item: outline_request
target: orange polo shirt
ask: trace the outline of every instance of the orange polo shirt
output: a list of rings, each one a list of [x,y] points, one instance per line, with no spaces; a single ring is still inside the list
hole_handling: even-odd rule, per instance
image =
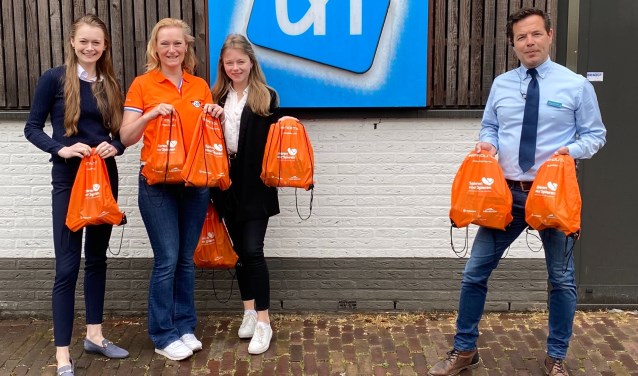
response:
[[[160,70],[156,69],[135,78],[128,91],[125,103],[125,110],[138,112],[143,114],[155,107],[160,103],[165,103],[173,105],[181,120],[185,149],[187,153],[204,104],[213,102],[210,89],[206,81],[199,77],[190,74],[184,71],[180,87],[176,87],[171,81],[164,76]],[[155,138],[156,120],[152,120],[148,123],[143,136],[143,147],[141,151],[141,162],[146,161],[151,151],[151,142]]]

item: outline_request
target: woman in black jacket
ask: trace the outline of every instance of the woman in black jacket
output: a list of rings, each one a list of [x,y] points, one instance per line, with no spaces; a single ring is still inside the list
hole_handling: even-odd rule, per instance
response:
[[[225,220],[239,260],[236,267],[237,277],[244,308],[244,317],[238,333],[240,338],[252,338],[248,348],[249,354],[261,354],[267,350],[272,336],[268,311],[270,300],[269,275],[263,249],[269,217],[279,213],[277,189],[265,186],[260,177],[263,157],[270,125],[278,120],[278,97],[274,89],[268,87],[250,42],[243,35],[231,34],[226,39],[221,49],[217,72],[217,79],[212,89],[213,101],[224,107],[223,125],[227,148],[231,161],[230,168],[231,187],[226,191],[212,189],[211,194],[217,211]]]

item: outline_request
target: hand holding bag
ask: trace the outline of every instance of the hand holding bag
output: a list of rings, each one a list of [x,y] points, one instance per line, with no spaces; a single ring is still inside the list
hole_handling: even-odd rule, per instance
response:
[[[146,178],[149,185],[158,184],[183,183],[184,181],[181,175],[185,160],[186,159],[181,121],[177,112],[173,111],[170,115],[157,117],[155,124],[155,137],[151,144],[151,152],[149,157],[146,161],[141,173]]]
[[[187,186],[206,187],[218,187],[222,190],[228,189],[231,183],[229,172],[229,163],[223,130],[222,126],[218,119],[202,111],[198,120],[198,125],[191,143],[181,175]]]
[[[74,232],[88,225],[108,224],[115,225],[125,224],[126,218],[124,213],[120,211],[111,190],[111,186],[107,169],[105,162],[99,155],[95,154],[95,149],[92,149],[91,154],[82,159],[71,192],[69,207],[67,213],[66,224],[69,229]]]
[[[265,185],[272,187],[293,187],[308,190],[314,188],[314,152],[304,125],[296,119],[291,117],[286,117],[271,125],[266,144],[262,166],[261,178]]]
[[[582,202],[576,175],[575,160],[568,155],[554,155],[541,165],[528,195],[525,207],[525,220],[533,228],[537,230],[548,228],[557,228],[568,236],[578,234],[580,229]]]
[[[454,179],[451,194],[451,208],[449,214],[453,227],[466,227],[471,223],[481,226],[504,230],[513,218],[511,213],[513,201],[512,196],[501,169],[496,158],[492,156],[484,149],[479,152],[473,151],[466,156],[459,169]]]

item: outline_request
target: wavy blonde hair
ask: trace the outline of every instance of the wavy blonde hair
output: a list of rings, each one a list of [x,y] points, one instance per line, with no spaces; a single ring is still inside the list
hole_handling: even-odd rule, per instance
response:
[[[218,103],[220,99],[228,93],[228,88],[232,81],[225,71],[223,61],[223,54],[229,49],[235,49],[240,51],[248,56],[252,64],[248,80],[248,97],[246,103],[253,112],[261,116],[267,116],[271,114],[270,110],[271,94],[266,82],[265,76],[260,66],[251,43],[247,40],[245,36],[238,34],[229,34],[223,44],[220,53],[217,70],[217,77],[212,89],[213,102]]]
[[[64,84],[65,106],[64,120],[65,136],[69,137],[78,133],[78,123],[80,115],[80,82],[77,71],[78,59],[71,42],[75,38],[78,28],[83,25],[100,28],[104,36],[104,50],[96,65],[97,81],[92,84],[92,91],[96,99],[98,108],[102,116],[105,127],[109,129],[111,135],[116,136],[119,132],[122,120],[123,97],[120,85],[116,78],[112,65],[110,52],[111,40],[107,28],[103,21],[95,15],[87,14],[74,22],[71,28],[71,32],[66,44],[65,71]]]
[[[156,49],[158,33],[163,27],[177,27],[182,29],[182,30],[187,47],[183,62],[182,63],[182,68],[190,74],[194,74],[197,62],[194,50],[194,41],[195,39],[192,35],[190,26],[185,22],[183,20],[171,18],[164,18],[157,23],[154,27],[147,45],[146,55],[147,61],[145,66],[146,72],[161,68],[161,63]]]

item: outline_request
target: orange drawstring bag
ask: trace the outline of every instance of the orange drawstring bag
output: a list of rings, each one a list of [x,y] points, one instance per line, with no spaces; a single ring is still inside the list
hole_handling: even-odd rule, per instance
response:
[[[194,262],[196,267],[202,268],[225,269],[231,269],[235,267],[238,257],[233,248],[232,242],[224,224],[217,214],[213,204],[209,203],[203,227],[201,232],[200,239],[194,253]]]
[[[146,177],[148,185],[159,184],[157,183],[167,184],[184,183],[181,175],[185,160],[186,159],[181,122],[177,112],[173,111],[169,116],[161,116],[157,118],[155,125],[155,138],[151,143],[151,152],[142,170],[142,175]]]
[[[202,111],[198,119],[198,125],[192,140],[181,175],[187,186],[206,187],[218,187],[222,190],[228,189],[231,183],[229,173],[229,163],[222,125],[217,118],[211,116]]]
[[[111,190],[111,186],[107,169],[105,162],[99,155],[95,154],[95,149],[92,149],[91,155],[82,158],[72,189],[65,223],[70,230],[74,232],[79,230],[88,225],[93,225],[106,224],[117,225],[124,224],[126,220],[124,213],[120,211]]]
[[[474,150],[466,156],[459,169],[454,179],[451,194],[451,207],[449,215],[453,226],[459,228],[467,226],[471,223],[481,226],[504,230],[513,218],[511,213],[513,201],[512,196],[501,169],[496,158],[490,155],[487,151],[482,150],[478,153]]]
[[[577,179],[574,159],[567,155],[554,155],[541,165],[528,195],[525,207],[525,220],[533,229],[540,230],[547,228],[556,228],[564,232],[567,236],[574,235],[578,236],[580,229],[582,202]]]
[[[312,147],[304,125],[295,118],[289,117],[270,126],[262,164],[261,178],[265,185],[272,187],[293,187],[308,190],[314,188],[314,156]]]

